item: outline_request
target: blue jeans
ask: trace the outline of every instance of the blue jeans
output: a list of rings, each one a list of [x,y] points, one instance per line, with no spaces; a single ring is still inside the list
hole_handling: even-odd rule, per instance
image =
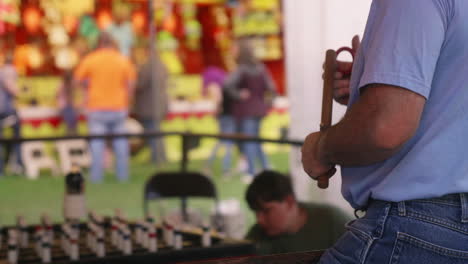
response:
[[[347,232],[337,241],[335,245],[324,253],[319,263],[324,264],[347,263],[378,264],[455,264],[468,263],[468,193],[448,195],[438,198],[419,200],[414,200],[396,203],[380,201],[372,201],[369,206],[364,217],[350,222],[347,226]]]
[[[61,110],[62,118],[65,124],[66,124],[66,128],[67,134],[76,134],[77,128],[77,118],[78,120],[77,114],[74,108],[74,107],[67,105]]]
[[[125,121],[127,117],[127,111],[93,111],[88,114],[88,125],[89,133],[95,135],[113,134],[126,133],[125,125]],[[119,180],[124,181],[128,179],[129,147],[128,140],[125,138],[118,138],[113,140],[112,140],[114,152],[116,159],[116,173]],[[94,139],[90,141],[90,147],[92,158],[92,162],[90,172],[92,182],[101,182],[103,178],[103,161],[105,146],[105,140],[101,139]]]
[[[15,156],[15,161],[19,166],[23,166],[21,155],[21,143],[16,143],[14,144],[3,144],[0,148],[0,175],[3,175],[5,165],[8,161],[11,152],[13,149]],[[2,124],[5,119],[11,117],[16,118],[16,121],[11,127],[13,131],[13,137],[17,138],[21,137],[21,121],[16,110],[12,109],[0,115],[0,138],[3,138],[3,134],[5,126]]]
[[[218,151],[220,147],[224,145],[226,152],[223,158],[222,168],[224,173],[228,171],[232,165],[232,155],[234,144],[233,140],[220,140],[215,146],[212,151],[208,159],[208,165],[212,165],[216,157]],[[236,133],[236,126],[235,121],[233,117],[229,115],[221,115],[219,118],[220,133],[226,133],[231,134]]]
[[[257,157],[259,158],[263,169],[267,169],[269,167],[269,163],[260,143],[249,141],[251,142],[247,141],[242,144],[242,151],[247,158],[248,166],[248,173],[251,175],[255,175],[256,172],[255,167],[255,162]],[[259,136],[259,132],[261,119],[260,117],[253,117],[249,118],[245,118],[240,121],[240,132],[247,135],[257,137]]]

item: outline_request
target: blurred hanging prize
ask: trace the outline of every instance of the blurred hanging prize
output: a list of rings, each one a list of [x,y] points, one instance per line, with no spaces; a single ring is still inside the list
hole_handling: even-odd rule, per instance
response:
[[[55,65],[59,68],[65,70],[71,69],[77,64],[78,60],[78,55],[76,51],[68,47],[64,47],[58,49],[55,54]]]
[[[55,46],[63,46],[69,43],[69,37],[65,29],[62,25],[58,24],[53,24],[55,25],[51,25],[48,29],[48,41],[50,45]]]
[[[38,33],[39,29],[40,29],[41,17],[40,11],[35,7],[28,7],[24,10],[23,14],[22,19],[24,25],[26,29],[29,33],[34,34]]]

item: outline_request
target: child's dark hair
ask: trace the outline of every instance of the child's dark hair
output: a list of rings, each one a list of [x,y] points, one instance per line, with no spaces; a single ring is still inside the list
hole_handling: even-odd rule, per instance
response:
[[[266,170],[262,172],[256,176],[251,184],[247,189],[245,197],[249,206],[252,210],[256,211],[261,209],[261,203],[266,202],[279,201],[283,201],[286,197],[290,195],[294,196],[294,193],[290,179],[290,178],[280,173],[273,171]]]

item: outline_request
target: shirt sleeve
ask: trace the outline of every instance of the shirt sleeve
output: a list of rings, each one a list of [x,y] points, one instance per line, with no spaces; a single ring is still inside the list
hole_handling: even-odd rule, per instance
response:
[[[359,89],[369,84],[377,83],[398,86],[410,90],[428,98],[430,93],[433,76],[437,63],[440,51],[444,41],[447,24],[448,11],[442,0],[373,0],[366,30],[360,52],[363,54],[364,68],[359,83]]]
[[[238,100],[236,99],[240,99],[239,91],[238,87],[241,80],[242,74],[241,70],[239,68],[228,76],[224,82],[223,87],[223,88],[228,95],[232,98]]]

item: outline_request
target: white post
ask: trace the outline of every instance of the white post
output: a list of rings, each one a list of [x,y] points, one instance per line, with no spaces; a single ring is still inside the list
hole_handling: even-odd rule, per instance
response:
[[[203,226],[202,231],[202,246],[205,247],[210,247],[211,245],[211,228],[210,230],[209,226]]]
[[[142,232],[141,227],[142,223],[139,219],[135,224],[134,233],[135,238],[134,236],[134,238],[137,244],[141,244],[141,234],[142,236],[141,230]]]
[[[171,225],[167,223],[164,223],[163,226],[163,234],[165,243],[169,246],[174,246],[174,227]]]
[[[111,244],[115,246],[117,245],[118,236],[117,231],[118,230],[117,221],[113,219],[111,221]]]
[[[29,240],[29,236],[27,228],[26,222],[23,216],[18,216],[17,219],[17,224],[18,228],[20,231],[20,247],[22,248],[26,248],[28,245]]]
[[[358,34],[362,36],[370,5],[371,0],[353,1],[331,0],[322,1],[300,0],[283,0],[285,23],[284,23],[288,96],[290,101],[290,113],[291,117],[290,132],[291,139],[304,140],[308,134],[319,130],[321,111],[322,89],[323,85],[322,78],[322,67],[326,49],[336,49],[342,46],[350,46],[353,35]],[[316,187],[316,182],[310,179],[303,170],[301,160],[300,149],[296,148],[291,151],[290,165],[294,188],[299,200],[307,201],[326,202],[332,203],[347,210],[351,213],[351,209],[341,196],[341,181],[340,170],[330,181],[330,187],[326,190],[322,190]],[[333,119],[334,123],[342,117],[346,108],[335,103],[333,111]]]
[[[132,253],[132,243],[130,229],[129,231],[128,227],[123,227],[122,231],[123,249],[123,254],[126,255],[131,255]]]
[[[181,232],[177,229],[175,230],[174,231],[174,248],[177,250],[179,250],[183,248],[183,243],[182,236]]]
[[[76,233],[72,232],[70,235],[70,243],[69,241],[70,247],[70,259],[74,261],[75,260],[79,260],[79,251],[78,240],[79,238]]]
[[[148,239],[149,229],[150,225],[148,223],[144,222],[141,227],[142,231],[141,244],[145,249],[148,249]]]
[[[96,255],[100,258],[105,257],[106,253],[105,252],[105,243],[104,239],[105,235],[104,234],[104,230],[101,228],[100,227],[97,231],[96,236],[97,242],[96,251]]]
[[[38,228],[33,236],[34,241],[34,245],[36,252],[37,253],[39,257],[41,257],[42,251],[42,239],[43,231],[41,227]]]
[[[9,229],[11,230],[8,230],[8,257],[7,255],[8,263],[11,264],[16,264],[18,261],[18,234],[17,230],[13,229]]]
[[[148,248],[149,252],[157,252],[158,248],[157,247],[157,230],[153,223],[149,224],[148,235]]]
[[[41,222],[46,235],[48,236],[51,242],[54,240],[54,235],[53,230],[52,223],[49,216],[48,215],[44,213],[41,217]]]
[[[41,238],[41,253],[42,263],[50,263],[51,261],[51,241],[49,235],[45,232],[44,232]]]

